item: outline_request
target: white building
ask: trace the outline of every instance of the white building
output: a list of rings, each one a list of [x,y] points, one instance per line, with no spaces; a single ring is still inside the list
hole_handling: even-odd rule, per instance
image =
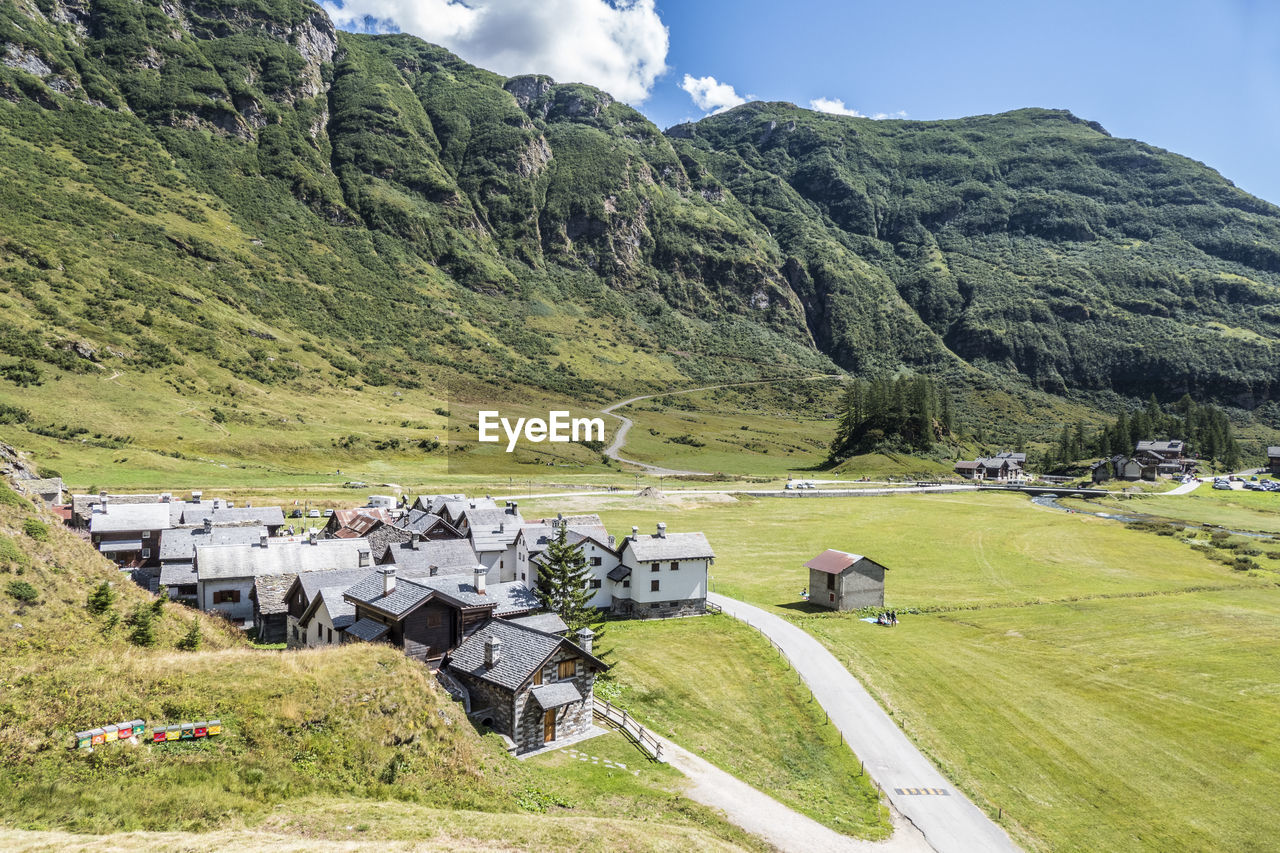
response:
[[[701,614],[705,612],[709,567],[714,562],[714,554],[704,534],[699,532],[667,534],[665,524],[659,523],[655,534],[641,536],[633,526],[632,535],[624,539],[618,549],[620,564],[606,576],[613,584],[611,610],[616,615],[651,618]]]

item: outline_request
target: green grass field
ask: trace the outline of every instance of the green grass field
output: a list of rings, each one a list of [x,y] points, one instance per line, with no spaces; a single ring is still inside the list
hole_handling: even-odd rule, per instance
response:
[[[1174,520],[1211,524],[1231,529],[1276,533],[1280,534],[1280,493],[1269,492],[1213,490],[1209,485],[1203,485],[1191,494],[1155,497],[1148,499],[1124,499],[1104,498],[1089,502],[1086,506],[1096,505],[1109,509],[1137,512]]]
[[[655,508],[639,501],[605,510],[610,529],[621,533],[665,518],[671,530],[704,530],[716,549],[715,585],[720,591],[772,608],[814,633],[857,674],[919,746],[984,809],[1003,809],[1005,824],[1020,844],[1034,850],[1266,850],[1280,831],[1280,820],[1268,805],[1280,773],[1272,731],[1280,725],[1279,686],[1272,663],[1280,653],[1280,590],[1269,579],[1249,577],[1205,558],[1176,538],[1128,529],[1118,523],[1039,508],[1022,496],[991,494],[833,499],[764,499]],[[820,614],[798,603],[805,576],[800,562],[827,546],[865,553],[888,565],[887,600],[892,608],[922,608],[890,631],[861,622],[852,615]]]
[[[842,833],[865,838],[884,838],[890,833],[887,811],[850,750],[841,741],[808,690],[762,636],[728,616],[710,615],[693,619],[609,622],[601,646],[612,648],[616,667],[612,676],[621,689],[615,701],[644,724],[782,802]]]

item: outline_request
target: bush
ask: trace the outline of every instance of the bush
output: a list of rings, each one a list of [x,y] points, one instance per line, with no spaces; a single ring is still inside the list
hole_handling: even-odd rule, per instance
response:
[[[48,537],[49,529],[47,525],[37,519],[31,518],[24,521],[23,526],[23,533],[33,540],[41,542],[47,541]]]
[[[199,621],[195,618],[192,622],[188,631],[177,643],[177,649],[185,651],[197,651],[200,647],[202,638]]]
[[[94,615],[100,615],[108,611],[117,597],[108,581],[104,581],[89,594],[86,604],[87,609]]]
[[[26,565],[26,556],[12,540],[0,534],[0,566],[4,571],[8,571],[15,566],[21,567]]]
[[[144,647],[150,647],[155,645],[156,639],[153,610],[145,604],[140,604],[135,609],[129,620],[132,629],[129,635],[129,639],[133,644]]]
[[[38,599],[39,595],[38,590],[28,582],[16,580],[8,583],[6,587],[6,592],[15,599],[24,603],[33,603]]]

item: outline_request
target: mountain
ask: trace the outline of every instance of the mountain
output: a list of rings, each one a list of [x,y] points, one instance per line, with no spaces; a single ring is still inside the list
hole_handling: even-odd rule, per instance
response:
[[[1280,394],[1280,209],[1245,193],[1202,164],[1107,132],[1066,112],[1034,109],[946,122],[874,121],[757,102],[665,132],[600,90],[538,76],[502,78],[411,36],[338,33],[320,8],[302,0],[5,0],[0,22],[0,401],[15,400],[33,383],[108,370],[209,400],[234,381],[313,394],[333,388],[437,388],[453,380],[540,389],[580,400],[606,400],[638,387],[828,371],[833,364],[859,374],[914,370],[969,382],[1058,394],[1193,395],[1253,408]]]

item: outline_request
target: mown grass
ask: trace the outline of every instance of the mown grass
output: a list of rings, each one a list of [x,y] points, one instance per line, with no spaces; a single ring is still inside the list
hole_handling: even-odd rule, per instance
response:
[[[611,676],[621,688],[616,701],[649,727],[782,802],[840,832],[863,838],[884,838],[891,832],[887,812],[854,754],[844,744],[809,691],[767,641],[751,629],[728,616],[710,615],[701,618],[644,622],[610,622],[601,644],[612,649],[617,665]]]
[[[716,549],[715,586],[724,592],[771,608],[813,633],[860,678],[919,746],[982,808],[998,812],[1019,844],[1036,850],[1267,850],[1280,828],[1268,801],[1280,777],[1274,740],[1267,733],[1280,725],[1272,661],[1280,651],[1280,591],[1272,582],[1209,560],[1180,540],[1096,518],[1045,510],[1013,495],[903,496],[873,498],[778,500],[691,504],[677,515],[636,501],[630,511],[619,505],[604,514],[612,530],[665,518],[672,530],[704,530]],[[800,562],[827,546],[865,553],[888,565],[887,602],[903,614],[898,628],[882,630],[846,614],[817,613],[797,600],[805,578]],[[697,689],[718,689],[711,677]]]

